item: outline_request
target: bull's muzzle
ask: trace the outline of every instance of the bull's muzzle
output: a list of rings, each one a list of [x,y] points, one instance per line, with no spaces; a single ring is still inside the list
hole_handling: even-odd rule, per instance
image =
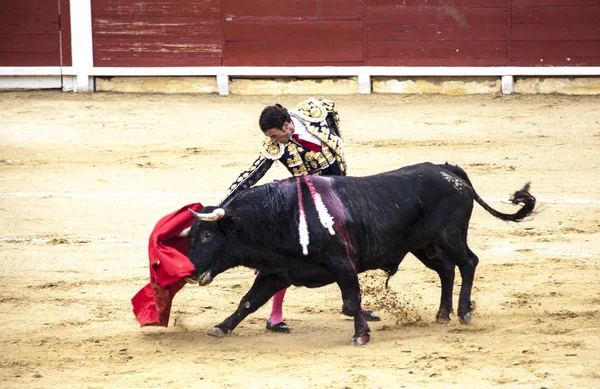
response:
[[[206,272],[202,274],[201,274],[198,281],[199,285],[204,286],[209,284],[212,282],[213,278],[210,273],[211,272]]]
[[[186,277],[184,278],[187,283],[196,284],[200,286],[205,286],[211,283],[213,279],[209,271],[207,271],[198,276],[194,275],[193,277]]]
[[[184,281],[185,279],[186,283],[193,284],[197,284],[198,282],[198,281],[197,277],[184,277]]]

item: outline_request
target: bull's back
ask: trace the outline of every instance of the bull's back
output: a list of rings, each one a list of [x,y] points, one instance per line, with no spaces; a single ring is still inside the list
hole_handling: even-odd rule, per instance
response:
[[[375,211],[400,209],[404,212],[410,210],[418,203],[423,208],[434,206],[443,197],[459,194],[469,197],[471,193],[471,187],[465,172],[460,167],[449,165],[438,165],[430,163],[420,163],[391,171],[364,177],[332,177],[335,181],[335,189],[350,207],[360,210],[366,205]]]
[[[454,172],[450,165],[437,165],[429,163],[422,163],[375,175],[363,177],[335,177],[333,186],[345,208],[345,223],[355,237],[357,249],[365,255],[395,255],[399,252],[412,250],[413,246],[435,238],[451,220],[455,211],[470,215],[473,204],[472,192],[469,184]]]

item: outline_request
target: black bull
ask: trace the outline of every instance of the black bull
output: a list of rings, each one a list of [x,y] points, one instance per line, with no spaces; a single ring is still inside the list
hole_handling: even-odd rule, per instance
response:
[[[206,285],[222,272],[237,266],[245,266],[259,271],[254,283],[233,314],[208,332],[214,336],[226,336],[245,318],[267,302],[275,293],[291,285],[313,288],[336,282],[340,288],[344,305],[353,313],[355,326],[353,344],[366,344],[370,338],[370,330],[360,311],[361,297],[358,273],[379,268],[393,275],[408,252],[439,274],[442,286],[440,306],[436,316],[438,322],[447,323],[453,310],[452,299],[456,265],[459,269],[462,280],[457,312],[460,323],[469,324],[472,315],[471,292],[478,258],[467,245],[468,228],[474,200],[495,217],[508,221],[519,221],[532,213],[535,206],[535,198],[528,193],[529,185],[514,194],[511,201],[521,207],[514,215],[495,211],[478,196],[464,170],[457,166],[423,163],[380,174],[364,177],[335,176],[331,177],[310,176],[311,181],[334,220],[335,235],[331,235],[322,225],[306,184],[300,186],[310,239],[307,256],[303,254],[299,241],[299,198],[295,179],[268,184],[245,190],[220,208],[206,207],[201,214],[195,213],[196,219],[189,233],[189,257],[197,271],[188,281]]]

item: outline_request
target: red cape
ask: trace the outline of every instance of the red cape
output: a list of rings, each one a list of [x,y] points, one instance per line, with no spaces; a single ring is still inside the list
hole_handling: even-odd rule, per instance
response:
[[[188,208],[198,212],[204,207],[199,202],[185,206],[159,220],[150,236],[148,249],[150,272],[150,282],[137,293],[132,299],[133,311],[141,326],[152,325],[168,326],[172,300],[174,296],[186,283],[183,278],[192,274],[196,270],[187,256],[188,248],[188,237],[182,238],[177,236],[181,231],[191,226],[195,217],[189,212]]]

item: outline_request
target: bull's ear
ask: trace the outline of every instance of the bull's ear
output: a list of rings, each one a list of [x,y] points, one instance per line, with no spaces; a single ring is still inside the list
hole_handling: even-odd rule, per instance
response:
[[[221,228],[227,233],[231,231],[237,230],[239,225],[240,225],[240,218],[234,213],[226,211],[226,215],[221,219],[218,222]]]

